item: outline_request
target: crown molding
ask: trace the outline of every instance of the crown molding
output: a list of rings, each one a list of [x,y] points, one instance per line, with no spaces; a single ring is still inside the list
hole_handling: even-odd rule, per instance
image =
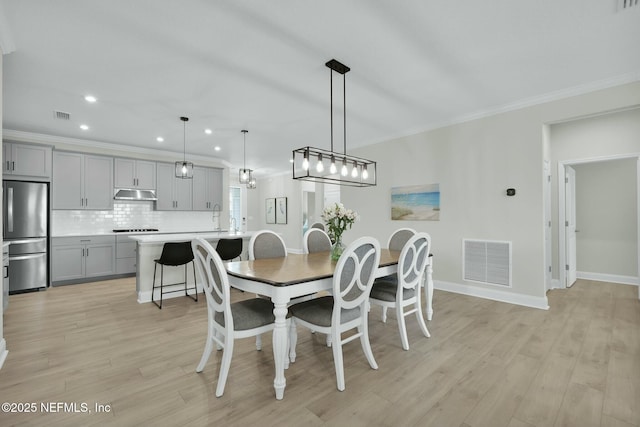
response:
[[[79,149],[86,148],[98,149],[110,152],[121,152],[147,156],[152,158],[157,157],[167,157],[171,158],[183,154],[172,151],[146,148],[121,144],[65,137],[21,131],[9,129],[3,129],[2,139],[8,141],[19,142],[36,143],[55,146],[59,144],[75,147]],[[189,160],[194,161],[210,162],[214,161],[228,168],[233,168],[229,162],[216,157],[189,154]]]

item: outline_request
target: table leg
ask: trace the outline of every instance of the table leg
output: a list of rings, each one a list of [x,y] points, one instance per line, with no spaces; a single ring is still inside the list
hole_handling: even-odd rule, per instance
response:
[[[284,373],[285,369],[285,357],[288,357],[287,351],[288,341],[288,331],[286,317],[288,311],[286,302],[274,302],[275,327],[273,331],[273,347],[275,367],[275,372],[274,387],[276,395],[276,399],[280,400],[283,399],[286,382]]]

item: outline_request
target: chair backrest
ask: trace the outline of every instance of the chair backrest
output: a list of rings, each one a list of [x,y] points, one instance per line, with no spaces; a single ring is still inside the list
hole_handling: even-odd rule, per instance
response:
[[[389,250],[401,251],[407,242],[412,236],[416,234],[416,230],[409,228],[400,228],[393,232],[389,239],[387,246]]]
[[[322,223],[320,222],[316,222],[312,224],[310,228],[313,229],[320,229],[324,231],[325,231],[325,225]]]
[[[363,237],[356,240],[345,249],[337,263],[333,278],[333,286],[334,306],[332,322],[339,324],[341,309],[350,309],[362,305],[362,310],[367,311],[363,304],[368,300],[380,259],[380,243],[372,237]]]
[[[287,253],[286,246],[283,239],[279,235],[272,231],[268,230],[260,230],[253,235],[250,240],[248,249],[249,253],[249,259],[251,260],[267,258],[287,257]]]
[[[241,255],[243,246],[242,242],[242,238],[236,238],[228,239],[224,238],[217,241],[216,251],[222,260],[225,261],[234,259]]]
[[[309,228],[305,233],[303,240],[303,247],[304,253],[312,253],[326,251],[331,251],[331,241],[328,235],[324,230],[317,228]]]
[[[224,315],[225,323],[224,327],[228,330],[234,330],[233,317],[231,313],[230,296],[230,287],[227,273],[222,260],[214,248],[205,239],[200,238],[192,240],[191,244],[195,262],[197,275],[202,286],[206,297],[208,310],[209,322],[215,322],[215,312],[222,312]]]
[[[166,265],[177,266],[186,264],[190,262],[195,258],[192,251],[191,242],[187,241],[188,242],[168,242],[164,243],[161,255],[158,261],[159,264]]]
[[[431,246],[431,238],[429,234],[420,232],[416,234],[407,241],[401,252],[398,263],[398,289],[400,293],[402,288],[414,288],[419,285],[422,275],[424,274]]]

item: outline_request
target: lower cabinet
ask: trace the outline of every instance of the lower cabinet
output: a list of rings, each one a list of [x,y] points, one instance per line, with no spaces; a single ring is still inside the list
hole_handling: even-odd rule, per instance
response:
[[[116,242],[114,236],[82,236],[78,237],[58,237],[52,239],[51,263],[52,267],[52,284],[59,282],[114,275],[116,274]]]
[[[136,272],[136,242],[125,236],[116,236],[116,274],[128,274]]]

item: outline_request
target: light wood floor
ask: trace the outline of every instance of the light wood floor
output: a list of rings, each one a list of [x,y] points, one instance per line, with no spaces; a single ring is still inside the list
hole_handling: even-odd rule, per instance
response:
[[[324,345],[324,337],[300,330],[296,362],[286,371],[287,385],[283,402],[274,399],[271,337],[265,335],[263,352],[255,351],[253,338],[237,341],[225,394],[217,399],[214,394],[221,354],[214,352],[203,374],[194,373],[203,348],[206,331],[206,307],[202,298],[196,303],[186,298],[171,299],[161,311],[151,304],[137,305],[133,278],[54,288],[45,292],[12,296],[4,320],[9,355],[0,373],[0,402],[37,403],[38,413],[0,413],[0,425],[77,426],[104,425],[131,426],[231,426],[465,426],[640,426],[640,305],[635,287],[580,280],[571,290],[556,290],[549,292],[550,311],[542,311],[443,292],[435,291],[434,318],[428,325],[433,337],[424,339],[414,319],[408,318],[410,351],[402,351],[393,312],[386,325],[380,322],[380,308],[371,309],[370,335],[379,370],[370,370],[357,340],[345,346],[346,391],[340,393],[336,388],[331,350]],[[86,403],[93,413],[41,413],[40,402]],[[94,404],[110,405],[110,413],[96,413]]]

